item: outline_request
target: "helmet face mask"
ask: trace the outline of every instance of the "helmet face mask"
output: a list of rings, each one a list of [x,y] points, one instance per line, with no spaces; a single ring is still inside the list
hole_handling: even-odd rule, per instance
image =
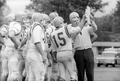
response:
[[[26,17],[25,16],[22,20],[24,25],[30,25],[30,19]]]
[[[7,26],[6,28],[4,24],[0,29],[0,33],[2,36],[6,36],[8,33]]]
[[[6,31],[0,31],[0,33],[3,37],[8,33]]]

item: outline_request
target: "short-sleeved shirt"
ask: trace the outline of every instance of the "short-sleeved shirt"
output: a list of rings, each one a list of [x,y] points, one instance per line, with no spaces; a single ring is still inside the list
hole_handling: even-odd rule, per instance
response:
[[[92,26],[91,28],[89,25],[87,26],[82,29],[82,38],[84,45],[84,49],[92,48],[92,44],[90,36],[90,31],[92,30]]]
[[[72,27],[72,25],[70,24],[68,25],[68,30],[69,30],[69,32],[71,34],[72,40],[73,42],[72,42],[73,43],[73,47],[76,48],[80,46],[80,47],[83,47],[82,43],[79,43],[79,42],[81,42],[81,35],[80,35],[81,29],[80,28],[78,25],[77,27]],[[77,43],[78,42],[78,43]]]
[[[75,27],[72,27],[72,25],[70,23],[67,28],[68,28],[68,31],[71,36],[73,37],[77,36],[75,35],[79,33],[77,32],[81,32],[81,28],[79,26]]]
[[[75,41],[74,40],[74,45],[75,49],[78,48],[80,49],[78,50],[89,49],[87,48],[92,48],[92,46],[89,30],[90,32],[91,28],[90,26],[85,26],[84,28],[83,26],[82,32],[81,30],[82,34],[77,35]]]

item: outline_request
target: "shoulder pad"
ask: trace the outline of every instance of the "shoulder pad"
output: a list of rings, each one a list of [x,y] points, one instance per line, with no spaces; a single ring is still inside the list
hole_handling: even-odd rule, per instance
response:
[[[68,37],[70,38],[71,36],[69,33],[67,26],[68,27],[66,24],[64,28],[65,28],[65,31]]]
[[[33,22],[32,29],[32,30],[37,26],[39,25],[40,27],[40,24],[36,22],[34,24]]]

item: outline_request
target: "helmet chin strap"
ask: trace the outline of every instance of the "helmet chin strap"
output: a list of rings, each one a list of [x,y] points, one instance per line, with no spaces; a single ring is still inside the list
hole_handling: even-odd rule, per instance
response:
[[[60,28],[61,27],[57,26],[56,29]]]
[[[56,30],[57,29],[61,28],[61,26],[56,26]]]

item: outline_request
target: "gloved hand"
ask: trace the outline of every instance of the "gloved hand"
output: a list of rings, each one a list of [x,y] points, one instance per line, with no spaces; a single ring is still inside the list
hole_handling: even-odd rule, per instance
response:
[[[51,55],[54,63],[57,63],[57,52],[55,51],[53,51]]]
[[[48,64],[48,60],[47,57],[43,56],[42,55],[43,62],[46,66]]]

